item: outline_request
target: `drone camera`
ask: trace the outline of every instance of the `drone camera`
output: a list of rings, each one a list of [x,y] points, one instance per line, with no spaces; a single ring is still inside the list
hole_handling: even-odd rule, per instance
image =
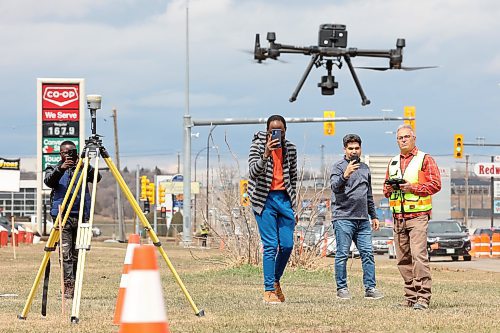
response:
[[[321,94],[324,95],[334,95],[335,89],[339,88],[338,87],[338,82],[335,81],[335,77],[331,75],[321,76],[321,82],[318,83],[318,87],[322,88],[321,89]]]
[[[347,33],[346,26],[341,24],[320,24],[319,35],[318,46],[323,47],[332,47],[347,48]]]

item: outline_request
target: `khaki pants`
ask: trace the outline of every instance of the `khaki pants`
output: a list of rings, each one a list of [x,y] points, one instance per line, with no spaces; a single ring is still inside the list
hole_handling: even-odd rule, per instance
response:
[[[406,300],[412,303],[418,302],[429,304],[431,296],[431,286],[432,282],[427,249],[427,232],[429,215],[422,215],[415,218],[404,221],[396,220],[394,228],[394,238],[396,246],[396,253],[397,265],[404,282],[404,290]]]

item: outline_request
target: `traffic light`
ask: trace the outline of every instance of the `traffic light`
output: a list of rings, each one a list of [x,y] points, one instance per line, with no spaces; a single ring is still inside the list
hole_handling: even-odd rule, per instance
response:
[[[150,204],[153,205],[155,204],[155,184],[153,183],[149,183],[148,185],[147,183],[146,195]]]
[[[249,206],[250,202],[248,192],[248,180],[240,180],[239,188],[240,192],[240,205],[245,207]]]
[[[404,117],[407,118],[415,118],[416,116],[416,107],[414,106],[405,106],[404,109]],[[415,133],[416,133],[416,121],[415,119],[413,120],[404,120],[404,123],[410,125]]]
[[[161,184],[160,184],[158,188],[158,200],[160,205],[164,203],[165,203],[165,186]]]
[[[463,135],[461,134],[455,134],[454,137],[454,157],[457,158],[463,158]]]
[[[333,136],[335,133],[335,122],[331,121],[327,121],[329,122],[324,122],[324,135],[331,136]],[[335,118],[335,111],[324,111],[324,118]]]
[[[140,199],[141,201],[145,201],[147,197],[147,186],[149,182],[149,181],[147,178],[147,176],[141,176],[140,183],[141,181],[141,186]]]
[[[166,207],[161,207],[161,218],[166,218]]]

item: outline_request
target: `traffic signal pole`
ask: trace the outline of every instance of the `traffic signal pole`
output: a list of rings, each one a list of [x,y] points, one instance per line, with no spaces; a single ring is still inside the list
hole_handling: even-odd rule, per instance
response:
[[[267,122],[267,118],[253,118],[237,119],[233,118],[217,119],[212,120],[208,119],[201,119],[199,120],[193,119],[187,111],[184,115],[184,130],[183,159],[183,194],[184,198],[183,213],[183,240],[184,246],[189,246],[192,241],[191,206],[191,137],[192,127],[197,126],[235,125],[241,125],[264,124]],[[411,121],[416,119],[413,117],[335,117],[331,118],[319,117],[306,117],[302,118],[298,117],[296,118],[285,118],[287,123],[305,123],[344,122],[359,122],[388,121]]]

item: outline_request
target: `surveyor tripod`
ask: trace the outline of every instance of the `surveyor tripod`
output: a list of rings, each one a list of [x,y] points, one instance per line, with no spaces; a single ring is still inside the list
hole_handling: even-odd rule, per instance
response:
[[[99,159],[103,158],[116,181],[142,223],[144,228],[163,258],[196,315],[200,317],[204,316],[204,311],[197,308],[191,297],[164,250],[158,237],[152,228],[116,166],[111,159],[95,129],[95,110],[90,109],[92,117],[92,136],[85,143],[85,147],[77,164],[59,211],[45,248],[45,253],[22,313],[18,315],[18,319],[26,319],[32,304],[34,296],[50,258],[51,253],[56,249],[56,244],[68,218],[79,191],[81,191],[77,235],[75,247],[78,252],[78,259],[71,316],[71,323],[78,323],[84,270],[86,254],[90,250],[97,183]],[[91,160],[95,160],[94,165],[94,174],[91,193],[91,203],[89,220],[84,222],[84,208],[87,185],[86,181]],[[85,185],[81,185],[85,179]]]

